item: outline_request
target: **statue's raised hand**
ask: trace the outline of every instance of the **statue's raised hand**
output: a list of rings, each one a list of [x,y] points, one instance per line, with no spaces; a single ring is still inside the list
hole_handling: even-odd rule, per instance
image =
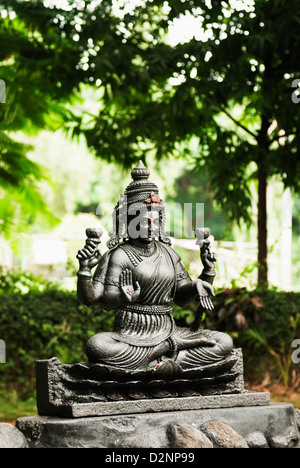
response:
[[[198,279],[196,283],[197,291],[199,295],[199,297],[200,303],[203,308],[204,309],[209,310],[213,310],[214,306],[210,298],[210,296],[215,296],[213,286],[209,283],[200,279]]]
[[[98,247],[101,242],[101,238],[103,234],[103,229],[100,227],[96,228],[87,228],[86,233],[87,237],[85,247],[78,251],[77,258],[79,261],[80,266],[80,270],[90,270],[98,264],[101,258],[101,255]]]
[[[135,282],[135,284],[133,287],[133,282],[132,271],[128,269],[126,269],[121,273],[120,278],[120,285],[123,295],[127,302],[132,303],[133,303],[139,298],[141,290],[140,286],[138,282]]]
[[[87,240],[84,248],[78,251],[77,258],[79,261],[80,265],[80,269],[88,269],[90,270],[98,264],[101,258],[101,254],[97,248],[97,244],[95,243],[91,240]]]
[[[215,264],[217,260],[216,257],[215,253],[211,252],[210,247],[210,243],[207,243],[209,244],[203,246],[201,249],[200,254],[202,263],[205,270],[206,271],[215,271]]]

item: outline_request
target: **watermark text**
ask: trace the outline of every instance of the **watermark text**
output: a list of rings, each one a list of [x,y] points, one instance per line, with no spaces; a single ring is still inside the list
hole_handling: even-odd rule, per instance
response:
[[[128,234],[131,238],[148,237],[148,234],[155,234],[156,229],[159,228],[157,221],[162,226],[166,234],[178,239],[191,239],[196,237],[194,233],[195,227],[204,227],[204,203],[186,203],[182,204],[178,203],[166,204],[167,205],[153,204],[148,207],[140,203],[127,204],[126,196],[123,196],[122,201],[118,210],[114,209],[110,203],[103,203],[97,207],[96,215],[106,219],[111,216],[113,210],[114,225],[117,232],[121,238],[126,238]],[[158,217],[155,213],[159,213]]]
[[[4,81],[5,80],[0,79],[0,103],[6,103],[6,85]]]
[[[6,346],[5,341],[0,339],[0,363],[6,363]]]
[[[300,339],[297,339],[293,341],[292,346],[294,348],[296,348],[294,352],[292,354],[292,362],[295,364],[299,364],[300,362]]]

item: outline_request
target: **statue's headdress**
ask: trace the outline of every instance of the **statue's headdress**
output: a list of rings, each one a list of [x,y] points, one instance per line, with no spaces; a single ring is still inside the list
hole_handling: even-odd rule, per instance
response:
[[[157,185],[148,180],[150,175],[149,171],[144,165],[142,161],[139,161],[138,165],[132,170],[131,175],[133,180],[127,187],[124,193],[120,197],[118,202],[114,209],[113,216],[113,233],[111,233],[111,237],[107,247],[112,248],[118,244],[122,240],[128,239],[127,228],[128,215],[132,213],[134,214],[138,210],[147,207],[159,210],[160,214],[160,221],[159,238],[163,243],[172,244],[164,232],[165,220],[165,202],[160,199],[159,192]]]

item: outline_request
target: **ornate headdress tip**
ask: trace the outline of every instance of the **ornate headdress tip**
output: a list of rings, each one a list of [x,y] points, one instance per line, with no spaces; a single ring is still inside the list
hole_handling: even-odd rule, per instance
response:
[[[145,167],[144,163],[140,160],[137,166],[132,170],[131,174],[132,178],[134,181],[139,180],[148,179],[150,174],[149,170]]]

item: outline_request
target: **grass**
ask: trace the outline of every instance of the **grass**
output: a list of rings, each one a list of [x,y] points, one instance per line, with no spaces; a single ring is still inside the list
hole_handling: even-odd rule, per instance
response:
[[[36,401],[34,396],[24,401],[19,398],[18,394],[15,390],[7,394],[1,393],[0,396],[0,422],[6,422],[14,424],[16,419],[20,417],[31,416],[37,415]]]

